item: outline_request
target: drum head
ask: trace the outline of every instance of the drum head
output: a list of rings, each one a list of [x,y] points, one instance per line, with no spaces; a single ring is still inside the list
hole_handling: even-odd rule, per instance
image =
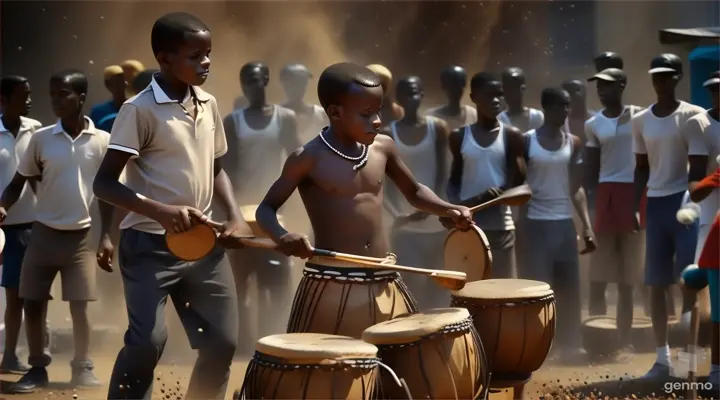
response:
[[[0,231],[0,253],[2,253],[3,252],[6,240],[4,232],[1,228]]]
[[[452,292],[452,296],[461,298],[482,299],[491,299],[495,300],[500,299],[508,300],[517,299],[532,299],[544,297],[553,294],[550,285],[546,283],[538,281],[519,279],[490,279],[486,280],[468,283],[463,289]]]
[[[189,230],[185,232],[177,234],[173,233],[166,233],[166,243],[171,253],[182,260],[189,261],[196,261],[206,256],[212,251],[215,246],[217,238],[215,231],[207,225],[203,224],[199,224],[194,226]]]
[[[309,364],[331,364],[335,361],[357,358],[376,358],[378,350],[376,346],[350,337],[311,333],[290,333],[273,335],[259,339],[256,345],[256,350],[263,354],[283,359],[288,363]]]
[[[269,236],[261,229],[256,220],[256,212],[259,205],[247,205],[243,206],[240,206],[240,211],[243,218],[251,228],[252,234],[256,237],[261,237],[265,238]],[[278,221],[280,225],[284,227],[282,217],[278,214]]]
[[[401,344],[414,342],[424,337],[438,332],[449,325],[456,324],[465,320],[471,316],[466,308],[439,308],[437,309],[432,309],[421,312],[397,317],[391,320],[380,323],[370,327],[365,330],[362,335],[362,339],[366,342],[378,345]]]
[[[462,231],[458,229],[454,229],[450,231],[445,241],[444,250],[444,269],[465,272],[469,282],[481,280],[490,278],[492,269],[492,258],[489,243],[486,236],[480,228],[473,224],[468,231]]]

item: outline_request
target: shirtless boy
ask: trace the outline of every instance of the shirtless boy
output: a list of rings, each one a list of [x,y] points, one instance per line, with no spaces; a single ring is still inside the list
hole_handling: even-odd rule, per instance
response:
[[[327,67],[318,80],[318,97],[330,120],[330,127],[302,148],[293,152],[286,162],[281,176],[272,186],[257,210],[257,220],[262,229],[267,232],[285,254],[307,259],[313,255],[313,247],[305,235],[287,232],[278,222],[277,212],[295,190],[299,191],[312,224],[317,248],[375,257],[384,257],[388,249],[382,226],[383,184],[386,177],[392,180],[409,203],[420,210],[434,215],[451,217],[460,228],[467,229],[472,219],[467,207],[453,205],[443,201],[426,186],[418,183],[402,161],[392,138],[379,134],[381,125],[379,115],[383,102],[383,93],[379,77],[367,68],[348,63],[340,63]],[[366,327],[356,326],[351,330],[344,330],[344,334],[359,337]],[[410,312],[415,308],[410,299],[397,299],[406,303]],[[393,314],[376,317],[375,323],[392,318]],[[374,307],[373,300],[367,300],[369,307]],[[361,317],[353,314],[350,318]]]
[[[450,137],[450,147],[453,157],[452,167],[448,192],[448,199],[452,202],[469,206],[473,206],[493,199],[506,190],[522,184],[525,180],[524,141],[522,134],[517,128],[499,121],[500,101],[503,95],[503,88],[498,77],[488,73],[477,73],[471,80],[471,98],[475,104],[478,116],[478,122],[453,131]],[[474,215],[474,221],[485,233],[493,253],[493,278],[517,278],[515,251],[515,227],[510,208],[506,206],[496,206],[479,212]]]
[[[393,121],[383,133],[393,138],[400,158],[419,182],[439,192],[444,184],[448,135],[450,130],[445,122],[435,117],[420,117],[418,113],[424,94],[422,81],[416,75],[401,79],[397,84],[396,99],[406,112],[401,121]],[[446,233],[437,218],[430,218],[427,213],[419,211],[410,205],[402,196],[395,185],[390,184],[386,188],[385,206],[395,220],[391,231],[391,247],[398,256],[398,262],[403,265],[418,267],[438,268],[443,265],[443,246]],[[443,298],[438,286],[425,277],[406,273],[403,277],[422,309],[442,306]]]

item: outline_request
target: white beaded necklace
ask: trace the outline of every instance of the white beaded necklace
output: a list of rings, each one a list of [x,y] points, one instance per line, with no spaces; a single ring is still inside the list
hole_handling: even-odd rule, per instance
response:
[[[369,154],[368,148],[369,147],[363,144],[361,146],[362,151],[360,156],[356,157],[352,157],[345,154],[334,148],[324,137],[324,131],[321,131],[319,136],[325,145],[336,154],[341,157],[350,161],[360,161],[355,165],[353,166],[353,170],[355,171],[363,167],[367,163]]]

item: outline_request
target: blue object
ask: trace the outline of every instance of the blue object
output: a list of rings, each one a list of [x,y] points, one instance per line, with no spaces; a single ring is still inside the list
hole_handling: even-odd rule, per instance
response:
[[[689,54],[688,59],[690,67],[690,102],[703,108],[708,109],[712,107],[710,95],[707,89],[701,85],[709,78],[711,74],[719,69],[720,61],[720,45],[712,45],[710,46],[700,46],[696,48]]]
[[[695,290],[700,290],[708,285],[708,277],[707,270],[698,268],[697,265],[691,265],[684,269],[682,273],[682,278],[685,287]]]
[[[707,276],[709,287],[711,307],[711,320],[716,323],[720,323],[720,292],[719,294],[720,286],[720,270],[714,269],[706,269]]]

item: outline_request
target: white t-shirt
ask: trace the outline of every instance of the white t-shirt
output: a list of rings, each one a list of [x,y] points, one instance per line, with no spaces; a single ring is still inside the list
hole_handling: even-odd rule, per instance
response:
[[[692,117],[705,111],[700,107],[681,101],[679,105],[675,111],[663,118],[656,117],[653,112],[654,104],[637,114],[633,119],[633,151],[637,154],[647,154],[649,163],[650,173],[648,184],[648,197],[662,197],[685,191],[688,185],[687,168],[687,159],[688,149],[687,140],[682,133],[685,123]]]
[[[615,118],[610,118],[604,115],[602,110],[586,121],[585,128],[586,146],[601,149],[599,182],[609,182],[630,183],[634,182],[634,174],[635,160],[632,148],[632,127],[631,120],[634,115],[640,109],[635,106],[626,106],[620,116]]]
[[[507,125],[511,125],[516,127],[522,131],[525,132],[536,129],[543,125],[544,121],[544,115],[542,111],[534,108],[527,108],[528,112],[528,117],[526,122],[524,116],[519,118],[508,115],[506,111],[501,112],[498,116],[499,121]]]
[[[683,131],[683,136],[688,140],[688,155],[704,155],[708,156],[708,167],[707,174],[713,173],[718,167],[716,159],[720,153],[720,122],[711,117],[708,110],[689,119],[684,126]],[[720,206],[720,192],[716,188],[706,199],[701,202],[700,225],[711,224]]]

